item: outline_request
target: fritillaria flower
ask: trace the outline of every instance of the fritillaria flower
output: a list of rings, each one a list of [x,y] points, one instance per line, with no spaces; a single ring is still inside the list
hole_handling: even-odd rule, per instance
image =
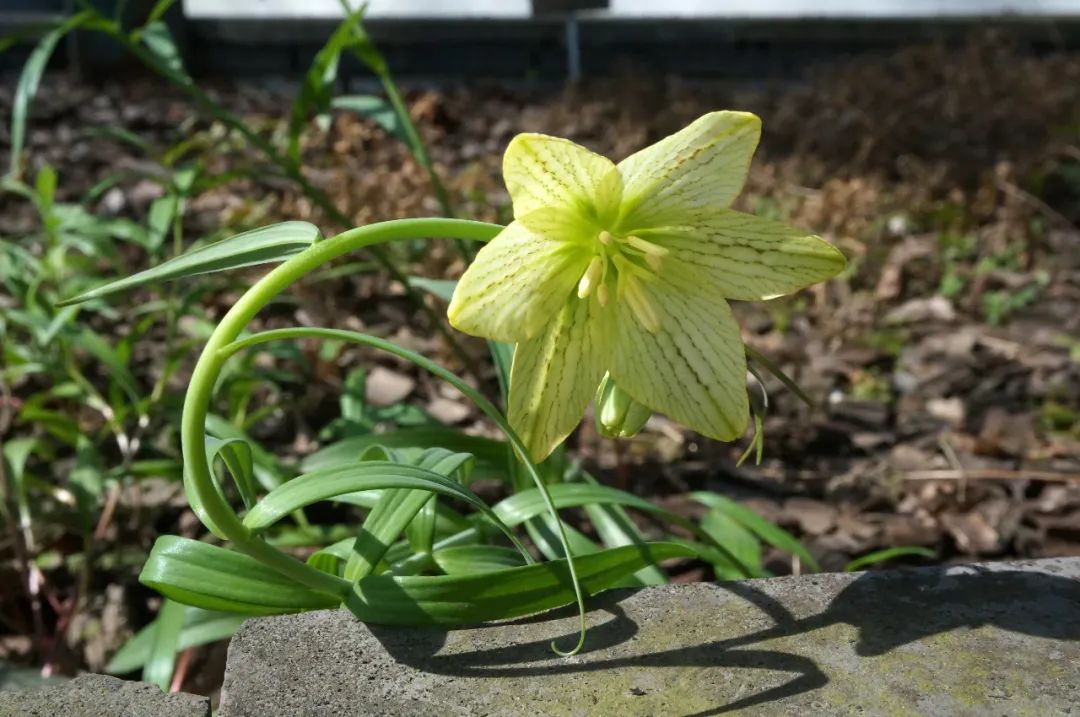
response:
[[[843,254],[820,238],[778,222],[729,209],[742,187],[760,135],[760,119],[749,113],[723,111],[706,114],[682,130],[616,164],[568,140],[537,134],[515,136],[504,155],[503,173],[513,203],[514,221],[480,251],[458,284],[448,311],[451,324],[469,334],[517,344],[510,378],[508,417],[535,461],[545,458],[577,425],[605,375],[627,397],[708,437],[730,441],[744,432],[748,421],[745,350],[727,300],[768,300],[835,276],[845,265]]]

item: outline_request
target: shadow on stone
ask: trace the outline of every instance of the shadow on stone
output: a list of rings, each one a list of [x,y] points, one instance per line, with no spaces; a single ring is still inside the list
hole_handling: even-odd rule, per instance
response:
[[[767,594],[751,582],[720,583],[716,585],[757,609],[774,623],[766,628],[740,636],[625,657],[604,658],[603,651],[636,639],[641,628],[619,605],[638,591],[612,591],[590,599],[590,609],[610,617],[590,627],[585,659],[559,659],[552,654],[550,640],[537,640],[512,645],[439,654],[447,639],[447,632],[433,629],[411,630],[370,625],[369,629],[395,661],[422,671],[456,677],[522,677],[595,672],[615,668],[736,668],[794,673],[795,677],[782,684],[685,717],[705,717],[770,702],[820,689],[830,681],[824,669],[808,657],[772,649],[751,649],[758,643],[808,635],[823,628],[844,624],[857,628],[856,654],[862,657],[880,656],[904,645],[944,633],[987,626],[1014,633],[1066,641],[1080,641],[1080,623],[1075,614],[1080,601],[1080,580],[1047,573],[972,566],[962,568],[905,570],[861,574],[835,595],[824,610],[799,619],[784,603],[788,595]],[[532,624],[575,614],[567,608],[537,617],[480,629],[504,630],[515,624]],[[789,591],[816,580],[837,580],[847,576],[811,576],[791,581]],[[576,641],[576,634],[563,634],[555,642],[563,647]]]

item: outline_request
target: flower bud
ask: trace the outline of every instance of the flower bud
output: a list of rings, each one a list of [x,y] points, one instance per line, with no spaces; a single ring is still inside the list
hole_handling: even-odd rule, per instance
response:
[[[637,402],[615,384],[609,375],[605,375],[597,392],[595,417],[597,429],[600,435],[606,438],[627,438],[636,435],[644,426],[652,412],[649,408]]]

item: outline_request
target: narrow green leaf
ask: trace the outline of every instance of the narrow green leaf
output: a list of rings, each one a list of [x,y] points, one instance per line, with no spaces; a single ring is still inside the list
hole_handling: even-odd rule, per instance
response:
[[[730,554],[725,546],[716,543],[700,526],[680,515],[663,509],[648,501],[629,493],[605,486],[576,483],[562,483],[547,486],[556,509],[597,505],[615,505],[639,510],[681,527],[709,543],[714,543],[711,547],[725,555],[737,568],[740,564],[736,557]],[[528,489],[515,494],[492,507],[494,511],[506,525],[513,527],[546,513],[546,507],[542,497],[536,489]],[[740,570],[741,577],[751,577],[752,571],[743,565]],[[537,536],[530,530],[530,537],[536,542]],[[547,539],[541,535],[540,540]]]
[[[513,541],[520,546],[512,532],[482,500],[466,488],[452,480],[425,468],[386,462],[372,461],[338,468],[304,474],[271,491],[243,518],[245,526],[255,531],[264,530],[291,512],[316,502],[355,492],[376,489],[413,489],[433,492],[463,501],[481,512]]]
[[[440,512],[437,496],[432,495],[406,527],[405,535],[414,553],[428,553],[432,552],[438,525]],[[426,450],[415,464],[448,476],[456,473],[459,482],[466,484],[474,462],[472,455],[455,453],[439,448]]]
[[[8,474],[16,484],[21,481],[25,471],[25,466],[27,462],[37,445],[39,439],[25,437],[6,440],[2,443],[2,454]]]
[[[507,547],[486,545],[475,545],[471,546],[457,546],[444,548],[434,552],[432,556],[438,567],[448,575],[459,575],[488,572],[525,565],[524,559],[517,551]]]
[[[362,8],[348,14],[317,54],[306,74],[300,91],[291,108],[288,129],[288,145],[287,156],[293,164],[298,165],[300,158],[300,135],[308,118],[313,111],[322,112],[329,106],[333,85],[336,80],[341,52],[355,42],[354,31],[364,13]]]
[[[249,616],[243,614],[227,613],[185,606],[183,624],[176,643],[177,652],[193,647],[229,638]],[[150,656],[160,615],[134,635],[114,654],[105,667],[105,672],[113,674],[125,674],[141,668],[145,665]]]
[[[408,523],[405,530],[405,535],[414,553],[431,553],[434,544],[436,532],[436,515],[437,499],[433,495],[431,500],[427,501],[416,515],[413,520]]]
[[[356,464],[365,450],[376,445],[392,448],[421,447],[440,447],[454,452],[471,454],[476,460],[474,475],[479,478],[506,480],[508,455],[508,445],[503,441],[465,434],[453,429],[441,427],[417,427],[399,429],[391,432],[351,437],[332,444],[306,457],[301,464],[302,471],[307,473]]]
[[[316,591],[295,582],[248,556],[228,549],[176,536],[162,536],[157,539],[139,577],[141,583],[180,603],[206,609],[260,615],[281,614],[313,609],[337,607],[341,597]]]
[[[857,571],[865,567],[900,557],[911,556],[917,556],[932,559],[937,559],[937,553],[930,549],[919,546],[898,546],[874,551],[848,562],[844,567],[844,571],[849,572]]]
[[[584,509],[606,548],[627,545],[637,545],[646,542],[645,538],[621,505],[585,504]],[[669,583],[666,574],[657,566],[649,566],[635,574],[633,582],[638,585],[657,585]],[[590,473],[582,472],[581,477],[588,485],[600,485]]]
[[[4,467],[12,483],[14,490],[14,498],[18,512],[18,516],[8,516],[11,522],[18,522],[21,528],[29,527],[31,520],[31,516],[25,469],[27,461],[38,445],[38,438],[17,438],[0,442],[0,458],[4,463]],[[7,501],[3,500],[0,509],[7,513]]]
[[[152,268],[125,278],[103,285],[77,296],[58,302],[57,307],[83,302],[147,284],[208,273],[217,272],[282,260],[309,247],[319,236],[318,228],[306,222],[290,221],[250,231],[188,252]]]
[[[152,642],[149,655],[143,669],[142,680],[156,685],[163,690],[168,691],[172,679],[178,648],[178,642],[184,619],[185,606],[175,601],[166,599],[163,603],[156,619]]]
[[[820,572],[820,567],[818,563],[805,547],[791,534],[778,526],[766,520],[753,511],[717,493],[703,491],[690,493],[692,498],[705,505],[718,510],[736,521],[756,535],[762,540],[776,548],[799,557],[811,572]]]
[[[174,77],[191,80],[183,65],[182,59],[167,25],[160,21],[153,21],[138,30],[138,36],[147,49],[153,54],[163,68]]]
[[[175,218],[180,206],[179,198],[174,194],[168,194],[153,201],[148,211],[147,222],[147,231],[146,245],[149,252],[155,253],[161,248],[172,227]]]
[[[317,551],[308,557],[307,564],[327,574],[339,576],[339,567],[342,559],[335,555],[326,551]]]
[[[565,558],[566,554],[558,528],[548,512],[541,512],[532,518],[525,521],[523,525],[530,539],[546,560],[555,560]],[[563,531],[571,555],[576,556],[590,554],[598,552],[603,548],[572,526],[564,524]],[[545,506],[541,511],[547,511]]]
[[[238,438],[220,439],[207,435],[205,440],[207,460],[208,465],[213,466],[215,457],[220,456],[235,484],[247,509],[251,509],[257,502],[251,446],[247,441]]]
[[[138,405],[142,398],[138,383],[129,369],[125,360],[103,338],[88,327],[83,327],[79,332],[75,341],[75,345],[85,350],[105,366],[109,379],[115,382],[129,398],[133,405]]]
[[[369,576],[359,581],[346,598],[345,606],[363,621],[378,624],[411,625],[460,625],[512,618],[544,611],[573,603],[575,596],[565,558],[559,560],[489,572],[439,576],[394,576],[387,574]],[[614,548],[575,558],[577,573],[585,590],[591,594],[596,594],[646,566],[668,559],[694,557],[696,553],[684,546],[671,543],[650,543],[646,545]]]
[[[702,529],[717,543],[724,546],[733,555],[737,558],[740,564],[751,570],[751,577],[764,577],[764,570],[762,564],[761,546],[757,537],[741,524],[720,510],[712,509],[700,521]],[[721,560],[714,562],[714,568],[719,579],[738,579],[744,577],[739,570],[721,555]]]
[[[374,572],[379,563],[395,540],[405,529],[424,505],[432,500],[433,494],[425,491],[401,489],[383,490],[379,500],[366,517],[355,540],[346,565],[344,576],[346,580],[358,580]]]
[[[434,494],[424,490],[393,489],[381,491],[380,497],[365,519],[351,550],[345,569],[345,579],[356,580],[373,572],[393,543],[403,531],[416,543],[426,543],[426,551],[420,546],[421,551],[429,553],[434,536]],[[410,464],[444,476],[457,475],[458,482],[463,483],[471,467],[472,455],[458,454],[439,448],[432,448],[417,454]],[[366,451],[365,459],[378,452],[392,459],[394,455],[385,449]],[[417,519],[425,508],[430,516],[427,520]]]
[[[90,11],[84,11],[72,16],[43,36],[29,57],[20,75],[12,102],[12,108],[9,157],[10,161],[8,173],[11,178],[18,177],[22,151],[24,146],[27,118],[30,104],[38,89],[43,72],[57,44],[67,33],[83,24],[94,14]]]
[[[644,538],[621,506],[588,504],[583,507],[605,547],[616,547],[628,545],[639,545],[646,542]],[[657,566],[648,566],[634,575],[633,584],[641,586],[667,584],[668,580],[664,572]]]
[[[309,564],[314,564],[313,561],[317,556],[328,556],[340,561],[343,561],[348,559],[352,546],[355,540],[353,536],[334,543],[323,548],[312,555],[308,560]]]
[[[555,507],[559,509],[589,505],[622,505],[666,518],[675,518],[679,524],[693,524],[689,521],[659,507],[649,501],[629,493],[605,486],[576,483],[549,484],[548,488]],[[546,511],[542,497],[537,489],[531,488],[515,494],[496,504],[492,509],[508,525],[515,526]]]
[[[206,420],[206,429],[208,434],[220,439],[231,439],[240,440],[246,443],[252,455],[254,476],[265,490],[269,491],[280,485],[296,473],[288,468],[275,456],[264,449],[242,429],[223,417],[215,414],[209,414]]]

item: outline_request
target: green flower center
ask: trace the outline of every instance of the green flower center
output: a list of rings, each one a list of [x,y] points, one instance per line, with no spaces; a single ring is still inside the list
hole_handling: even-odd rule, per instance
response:
[[[600,306],[607,306],[613,294],[616,301],[625,301],[645,329],[652,333],[657,333],[661,327],[658,315],[643,285],[657,280],[662,267],[662,260],[668,253],[667,249],[633,235],[617,236],[605,230],[598,234],[594,243],[594,254],[578,283],[578,297],[584,299],[595,293]]]

